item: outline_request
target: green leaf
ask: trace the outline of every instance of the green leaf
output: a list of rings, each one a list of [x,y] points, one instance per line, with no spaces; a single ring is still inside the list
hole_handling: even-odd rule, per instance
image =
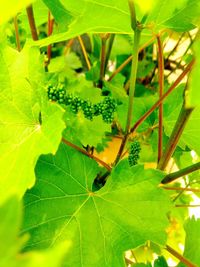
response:
[[[134,264],[134,267],[152,267],[151,263],[146,263],[148,264],[142,263],[138,263]]]
[[[182,147],[184,150],[187,145],[191,150],[195,150],[197,154],[200,154],[200,141],[199,143],[200,128],[197,126],[200,125],[200,106],[197,106],[192,113],[188,121],[179,141],[178,145]],[[164,122],[165,132],[169,137],[175,124],[182,106],[184,90],[185,85],[179,85],[181,86],[177,87],[175,91],[169,96],[164,104]]]
[[[168,267],[168,265],[164,257],[163,256],[159,256],[161,257],[157,257],[159,258],[155,260],[154,263],[154,267]]]
[[[54,15],[56,20],[59,21],[60,29],[65,29],[68,25],[68,31],[58,33],[42,40],[41,40],[36,43],[41,46],[45,46],[49,44],[66,40],[85,33],[107,33],[107,32],[123,34],[133,34],[130,24],[130,13],[128,5],[128,1],[124,2],[124,0],[110,0],[109,2],[106,0],[79,0],[78,2],[69,0],[62,0],[62,4],[57,0],[56,1],[60,8],[56,11],[55,2],[48,0],[43,1],[46,3]],[[161,29],[166,28],[170,28],[176,31],[189,31],[197,26],[196,20],[199,16],[200,9],[200,5],[199,1],[193,0],[166,0],[148,1],[148,5],[145,0],[138,0],[136,3],[136,9],[137,19],[140,21],[145,13],[148,12],[148,17],[146,22],[150,28],[157,32]],[[70,25],[68,24],[70,15],[72,16]]]
[[[68,72],[72,72],[73,69],[77,69],[82,67],[81,61],[75,53],[70,53],[64,56],[59,56],[51,59],[50,63],[48,67],[48,71],[51,72],[59,72],[63,71]]]
[[[41,25],[46,23],[48,14],[48,9],[46,5],[40,0],[36,0],[32,5],[33,7],[35,23],[36,23],[36,27],[42,26]],[[30,34],[30,39],[31,37],[31,35],[29,22],[27,18],[27,13],[25,9],[19,13],[18,18],[21,23],[21,25],[19,22],[20,31],[21,29],[21,27],[26,30],[26,32]]]
[[[35,176],[34,171],[35,164],[40,154],[49,153],[55,153],[60,142],[62,130],[64,129],[65,125],[62,119],[63,111],[59,106],[51,104],[47,99],[46,92],[42,86],[43,74],[42,63],[38,49],[26,47],[20,54],[6,46],[1,45],[0,54],[1,69],[0,80],[1,85],[0,98],[1,103],[0,108],[0,142],[1,146],[0,169],[0,202],[9,196],[13,191],[21,197],[25,191],[33,185]]]
[[[66,123],[67,127],[64,133],[66,137],[66,139],[70,139],[71,136],[76,136],[76,138],[80,141],[82,145],[86,146],[88,145],[92,146],[96,148],[98,144],[102,144],[102,142],[106,132],[111,132],[111,125],[104,122],[101,117],[96,117],[91,121],[84,117],[83,113],[80,112],[76,115],[70,114],[68,113],[66,118]]]
[[[185,243],[185,247],[183,256],[190,260],[193,264],[196,264],[196,266],[200,266],[200,234],[199,236],[200,230],[200,219],[195,219],[194,217],[189,219],[188,219],[185,224],[185,230],[186,234]],[[184,267],[186,266],[182,263],[181,263],[177,266],[180,267]]]
[[[106,0],[96,0],[98,1],[90,0],[81,0],[77,3],[70,0],[62,0],[63,6],[75,16],[76,16],[74,22],[70,25],[69,29],[69,33],[72,32],[80,33],[89,32],[100,32],[98,33],[107,32],[127,32],[132,33],[130,25],[130,18],[129,11],[128,2],[124,3],[124,1],[120,0],[117,1],[113,0],[108,1]],[[109,16],[109,20],[107,19]]]
[[[143,263],[138,263],[134,264],[134,267],[153,267],[151,266],[158,267],[168,267],[168,265],[164,257],[162,256],[158,257],[154,262],[154,265],[153,265],[150,263],[145,264]]]
[[[66,30],[66,28],[71,21],[72,19],[72,17],[69,11],[65,9],[62,3],[58,0],[50,1],[52,0],[43,0],[43,1],[51,11],[57,23],[59,23],[59,30],[62,31]]]
[[[145,243],[148,239],[156,243],[165,244],[166,236],[165,229],[168,224],[166,214],[170,207],[170,203],[168,198],[163,190],[157,187],[164,174],[155,170],[144,170],[143,166],[137,166],[130,168],[127,161],[123,161],[114,169],[105,186],[100,190],[96,192],[92,192],[92,184],[98,172],[98,166],[96,162],[62,143],[55,156],[52,155],[42,156],[38,162],[36,169],[37,181],[35,186],[25,194],[25,215],[22,232],[29,232],[31,237],[27,245],[27,250],[31,247],[36,248],[45,248],[58,244],[62,241],[67,240],[71,241],[70,253],[63,264],[63,266],[76,266],[77,264],[83,266],[94,266],[98,267],[107,266],[124,266],[124,261],[122,255],[124,251],[138,246]]]
[[[128,2],[124,4],[124,1],[120,0],[117,1],[113,0],[108,1],[104,0],[91,1],[85,0],[79,0],[79,2],[68,0],[62,0],[62,6],[66,9],[67,17],[71,14],[73,18],[71,23],[68,28],[68,32],[61,32],[44,39],[37,42],[39,46],[45,46],[49,44],[66,40],[82,34],[83,33],[108,33],[106,32],[124,33],[128,33],[132,34],[133,32],[130,26],[130,18],[129,11]],[[53,4],[49,4],[53,1],[47,0],[44,1],[50,8],[53,14],[55,9]],[[59,14],[57,11],[57,16],[54,17],[57,21],[59,18]],[[61,20],[61,28],[63,28],[63,25],[67,26]],[[65,16],[61,17],[65,20]],[[64,13],[62,9],[63,15]],[[109,16],[109,20],[107,19]]]
[[[0,217],[4,219],[0,221],[0,240],[4,242],[0,242],[0,267],[42,267],[46,266],[51,267],[59,267],[61,261],[63,257],[66,253],[70,245],[70,242],[64,242],[52,249],[47,249],[39,252],[33,251],[26,253],[21,253],[19,252],[25,240],[24,238],[19,239],[18,236],[19,229],[21,222],[21,206],[16,197],[12,197],[0,207]]]
[[[1,6],[0,13],[0,25],[4,23],[15,15],[23,8],[24,8],[33,2],[35,1],[33,0],[19,0],[21,1],[15,0],[12,0],[8,1],[2,1],[0,2]]]
[[[191,73],[189,80],[189,84],[188,88],[186,92],[186,106],[190,107],[194,107],[199,106],[200,92],[199,88],[200,84],[199,78],[200,76],[200,41],[198,40],[199,41],[195,42],[194,48],[196,59],[196,61]]]
[[[149,96],[148,98],[144,97],[135,97],[134,99],[133,116],[131,125],[134,125],[139,118],[147,111],[148,111],[151,106],[155,103],[156,99],[156,97],[154,96]],[[118,118],[121,126],[122,126],[123,130],[125,127],[126,119],[128,107],[128,97],[121,106],[120,104],[117,109]],[[140,133],[141,132],[147,130],[148,128],[153,126],[156,120],[155,113],[154,111],[145,121],[139,128]]]
[[[200,1],[198,0],[156,0],[153,9],[150,13],[147,20],[148,23],[154,23],[155,30],[163,29],[161,28],[165,27],[169,28],[175,31],[182,31],[180,32],[188,31],[196,27],[197,25],[196,21],[195,19],[199,17],[200,7]]]

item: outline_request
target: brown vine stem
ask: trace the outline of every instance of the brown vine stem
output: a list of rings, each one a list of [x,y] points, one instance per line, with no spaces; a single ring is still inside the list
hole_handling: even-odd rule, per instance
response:
[[[163,94],[164,90],[164,62],[163,49],[163,45],[159,34],[157,37],[158,55],[158,72],[159,90],[159,97],[161,98]],[[163,143],[163,103],[161,102],[159,106],[159,117],[158,136],[158,163],[160,160],[162,155]]]
[[[132,61],[133,55],[130,56],[115,70],[109,78],[108,81],[111,81],[122,69]],[[139,52],[140,52],[151,44],[153,43],[156,38],[155,36],[153,37],[147,42],[145,44],[139,48]]]
[[[174,202],[179,198],[180,198],[182,194],[186,191],[188,190],[180,190],[178,194],[177,193],[176,198],[175,196],[172,200],[172,202]],[[188,182],[185,187],[185,189],[189,189],[188,188],[190,185]]]
[[[189,204],[188,205],[184,204],[178,204],[176,205],[175,206],[175,207],[186,208],[195,208],[200,207],[200,203],[198,206],[198,204],[194,205],[196,204],[193,205]]]
[[[173,49],[171,50],[166,59],[166,62],[170,57],[170,56],[174,54],[174,53],[177,49],[181,42],[185,34],[186,33],[182,33],[175,45]]]
[[[17,15],[16,15],[13,20],[14,22],[15,33],[17,48],[17,49],[20,53],[21,48],[20,44],[19,31],[18,26]]]
[[[200,192],[200,189],[194,188],[190,188],[184,187],[186,188],[178,187],[170,187],[162,186],[164,187],[160,187],[166,190],[179,191],[187,191],[191,192],[198,193]]]
[[[170,137],[166,146],[166,148],[158,164],[158,169],[163,170],[165,169],[170,159],[173,154],[184,129],[192,112],[194,108],[188,108],[186,109],[183,104],[178,118]]]
[[[166,184],[172,182],[177,179],[185,175],[187,175],[191,173],[200,169],[200,162],[193,164],[176,172],[168,174],[167,174],[161,182],[162,184]]]
[[[85,155],[88,156],[88,157],[93,159],[108,170],[110,172],[112,168],[106,163],[100,159],[89,153],[85,150],[72,143],[67,140],[63,138],[62,137],[62,142],[71,147],[75,149]]]
[[[82,36],[79,36],[77,37],[81,47],[83,54],[84,57],[87,65],[88,70],[92,69],[91,68],[91,66],[87,53],[84,43],[81,37]]]
[[[64,55],[67,55],[68,54],[70,49],[74,42],[74,39],[70,39],[65,47],[64,51]]]
[[[162,103],[165,98],[173,91],[182,80],[189,72],[194,64],[194,58],[187,66],[185,69],[176,80],[168,90],[167,92],[163,94],[161,98],[143,115],[135,124],[131,129],[130,132],[133,133],[141,124],[158,106],[159,108],[160,103]]]
[[[30,29],[31,30],[32,38],[34,41],[38,40],[38,36],[36,26],[34,17],[33,6],[31,5],[29,5],[26,9],[29,23]]]
[[[186,258],[180,254],[178,252],[168,245],[167,244],[165,249],[171,254],[187,266],[190,267],[197,267],[197,265],[196,265],[191,262]]]
[[[182,68],[182,61],[184,57],[192,46],[195,39],[195,38],[191,40],[191,41],[182,55],[176,59],[177,63],[176,61],[176,66],[175,70],[179,69],[177,68]],[[172,69],[168,74],[166,77],[166,79],[169,78],[170,75],[174,73],[174,69]]]

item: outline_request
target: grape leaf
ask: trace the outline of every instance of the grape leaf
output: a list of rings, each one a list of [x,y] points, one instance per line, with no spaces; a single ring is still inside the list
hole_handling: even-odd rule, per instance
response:
[[[157,257],[159,258],[155,260],[154,263],[154,267],[168,267],[168,265],[164,257],[163,256],[159,256],[161,257]]]
[[[77,69],[82,67],[81,61],[75,53],[70,53],[64,56],[59,56],[55,58],[51,59],[48,70],[53,73],[54,72],[59,72],[63,71],[68,72],[72,72],[73,75],[73,69]]]
[[[41,153],[55,153],[60,142],[62,130],[64,129],[65,125],[62,119],[63,111],[59,106],[51,104],[47,99],[46,92],[41,86],[43,73],[42,64],[39,52],[37,48],[32,48],[26,47],[20,54],[10,48],[1,45],[0,52],[1,71],[0,76],[1,89],[0,94],[0,141],[1,147],[0,166],[0,203],[14,191],[21,197],[28,187],[29,189],[34,183],[34,170],[35,164]]]
[[[168,223],[166,213],[170,207],[170,202],[164,191],[157,186],[163,176],[161,172],[154,170],[146,170],[140,165],[130,168],[127,161],[123,161],[114,169],[105,186],[100,190],[96,192],[92,192],[92,185],[98,171],[98,166],[96,162],[92,160],[64,144],[61,144],[55,156],[51,155],[41,156],[37,164],[36,169],[37,181],[35,186],[26,193],[24,201],[25,203],[25,215],[22,232],[28,232],[31,236],[26,249],[32,248],[44,248],[58,244],[68,238],[72,245],[69,254],[62,266],[120,266],[124,266],[124,262],[122,254],[125,250],[139,246],[149,239],[160,244],[164,244],[166,239],[165,229]]]
[[[200,219],[195,219],[194,217],[187,220],[184,227],[185,229],[186,235],[185,242],[184,257],[185,257],[193,262],[192,263],[196,264],[196,266],[200,266],[200,234],[199,236],[200,230]],[[179,263],[178,267],[184,267],[186,266],[182,263]]]
[[[67,25],[71,22],[72,18],[72,16],[69,11],[65,9],[62,3],[58,0],[50,1],[52,0],[43,0],[43,1],[51,11],[53,16],[55,17],[57,23],[59,23],[59,31],[66,31]]]
[[[48,9],[46,5],[41,1],[39,0],[35,0],[32,5],[34,13],[35,23],[36,23],[36,27],[38,27],[45,23],[46,23],[47,19]],[[18,18],[21,23],[20,28],[23,27],[27,33],[31,34],[30,29],[30,27],[29,22],[27,18],[27,13],[25,9],[19,13]]]
[[[68,31],[58,33],[37,42],[38,45],[43,46],[49,45],[49,44],[66,40],[85,33],[105,33],[109,32],[114,33],[129,34],[133,34],[130,23],[130,13],[128,5],[128,1],[124,2],[124,0],[110,0],[109,2],[106,0],[79,0],[78,2],[69,0],[56,1],[62,7],[57,12],[54,3],[49,0],[43,1],[46,3],[54,15],[56,20],[61,22],[60,28],[63,29],[66,25],[65,20],[69,21],[69,15],[72,16],[70,24],[67,24],[68,28]],[[197,24],[195,19],[199,17],[200,7],[200,3],[195,0],[190,1],[182,0],[166,0],[148,1],[148,6],[145,1],[138,0],[136,3],[136,9],[137,19],[140,21],[148,9],[148,17],[147,22],[148,26],[156,31],[165,28],[171,28],[178,31],[186,31],[195,28]],[[62,12],[63,23],[60,19]]]
[[[150,263],[145,264],[143,263],[138,263],[134,264],[134,267],[154,267],[152,266],[157,267],[168,267],[168,265],[164,257],[162,256],[158,257],[154,262],[154,265],[153,265]]]
[[[200,125],[200,106],[193,111],[187,124],[183,132],[178,144],[182,147],[185,148],[185,146],[188,146],[191,150],[195,150],[197,154],[199,154],[200,156],[200,144],[199,139],[200,133],[200,129],[198,125]],[[175,111],[175,113],[172,112],[169,116],[165,118],[165,126],[166,134],[169,136],[171,133],[177,119],[178,115]],[[181,106],[178,106],[177,109],[179,108],[180,110]]]
[[[200,83],[199,79],[200,75],[200,43],[199,39],[196,43],[195,41],[194,49],[195,53],[196,61],[190,76],[189,79],[189,84],[188,89],[186,92],[186,106],[193,107],[199,106],[200,93],[199,89]]]
[[[152,23],[154,24],[155,30],[157,29],[158,30],[164,27],[164,26],[171,29],[175,31],[182,31],[182,32],[191,30],[197,26],[197,23],[195,19],[199,17],[200,7],[200,1],[192,0],[158,0],[154,6],[154,7],[147,20],[147,22]]]
[[[141,116],[147,111],[148,111],[151,106],[155,103],[156,99],[156,97],[154,96],[149,96],[148,98],[144,97],[135,97],[134,100],[133,114],[132,121],[131,125],[134,125]],[[126,120],[125,120],[128,108],[128,96],[127,98],[123,104],[118,106],[117,111],[119,121],[122,128],[124,129],[125,127]],[[138,129],[140,132],[144,131],[153,126],[156,121],[156,119],[155,112],[153,112]]]
[[[152,267],[152,264],[150,263],[144,264],[146,263],[138,263],[134,264],[134,267]]]
[[[19,202],[16,197],[12,197],[7,201],[5,202],[3,206],[0,206],[0,217],[4,219],[0,221],[0,240],[4,242],[0,242],[0,267],[42,267],[46,266],[51,267],[59,267],[61,261],[63,257],[66,253],[70,245],[67,241],[52,249],[47,249],[43,251],[38,252],[36,251],[32,251],[28,253],[21,253],[19,252],[25,240],[24,238],[18,239],[18,234],[21,222],[21,206]]]
[[[200,106],[197,106],[192,113],[188,121],[179,141],[178,145],[182,147],[184,150],[187,145],[190,149],[191,149],[195,150],[199,155],[200,153],[200,145],[199,141],[200,129],[198,126],[200,123]],[[165,132],[169,137],[178,117],[183,101],[183,95],[184,87],[186,86],[181,85],[169,96],[164,104],[164,122]],[[190,105],[189,102],[188,105]]]
[[[91,121],[84,117],[83,113],[79,112],[77,115],[69,114],[69,112],[66,118],[65,117],[67,127],[65,131],[64,132],[66,139],[70,139],[70,136],[76,136],[79,141],[80,141],[82,145],[86,146],[89,145],[95,147],[97,147],[98,144],[102,144],[102,142],[106,132],[111,132],[111,125],[104,122],[101,117],[95,117],[95,119]]]
[[[13,0],[9,0],[11,1],[1,1],[0,18],[0,24],[4,23],[5,22],[11,18],[15,15],[23,8],[24,8],[33,2],[35,1],[33,0],[23,0],[19,1]]]

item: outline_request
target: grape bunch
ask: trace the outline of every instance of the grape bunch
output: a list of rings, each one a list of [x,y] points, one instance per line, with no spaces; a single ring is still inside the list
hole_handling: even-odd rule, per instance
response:
[[[82,111],[86,119],[92,120],[96,116],[102,115],[102,117],[103,121],[109,124],[113,122],[114,117],[114,113],[116,110],[116,102],[113,98],[109,97],[108,96],[104,98],[104,100],[96,104],[92,104],[89,100],[83,100],[79,97],[70,95],[67,95],[65,99],[65,104],[70,106],[71,109],[76,115],[80,109]]]
[[[101,112],[103,120],[107,123],[112,123],[112,122],[114,119],[114,113],[116,110],[116,103],[114,99],[108,96],[106,97],[105,97],[102,103],[101,108]]]
[[[63,104],[65,100],[65,98],[66,92],[64,88],[64,85],[60,84],[57,87],[52,85],[49,85],[47,91],[48,89],[48,96],[49,100],[54,101],[58,101],[58,103]]]
[[[82,105],[81,106],[83,113],[85,117],[86,118],[90,120],[94,119],[93,118],[93,104],[89,101],[83,101]]]
[[[83,102],[80,97],[75,96],[74,98],[73,96],[70,104],[70,108],[73,113],[77,114],[80,109],[81,111],[81,107]]]
[[[133,141],[135,142],[131,143],[129,154],[128,159],[129,165],[132,166],[136,165],[138,162],[139,156],[141,149],[140,143],[137,141]]]
[[[115,100],[112,98],[108,96],[106,96],[102,102],[98,103],[93,106],[93,112],[95,116],[102,115],[102,117],[103,121],[109,124],[114,120],[114,113],[116,110],[117,105]]]
[[[57,101],[57,88],[55,86],[49,85],[48,88],[48,99],[51,101]]]
[[[114,118],[114,113],[116,110],[117,105],[115,100],[109,96],[105,96],[103,100],[104,101],[98,102],[100,103],[93,104],[88,100],[84,100],[79,97],[80,96],[75,96],[71,94],[66,94],[66,91],[63,84],[59,84],[57,87],[52,85],[48,85],[48,97],[50,101],[54,101],[65,105],[70,107],[71,111],[76,114],[80,111],[82,110],[84,117],[92,121],[94,117],[97,116],[101,115],[104,122],[108,123],[109,124],[113,122]]]

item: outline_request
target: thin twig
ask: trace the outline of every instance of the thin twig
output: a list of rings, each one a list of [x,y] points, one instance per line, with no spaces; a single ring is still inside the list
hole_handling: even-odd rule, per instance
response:
[[[158,71],[159,89],[159,97],[161,98],[163,94],[164,90],[164,62],[163,49],[163,45],[160,37],[158,34],[157,38],[158,54]],[[159,162],[162,155],[163,143],[163,104],[161,101],[161,103],[159,106],[159,118],[158,137],[158,162]]]
[[[74,39],[70,39],[65,47],[64,51],[64,55],[68,54],[69,51],[74,42]]]
[[[100,159],[89,153],[85,150],[79,147],[74,144],[73,144],[67,140],[63,138],[62,137],[62,142],[71,147],[75,149],[85,155],[88,156],[88,157],[93,159],[100,164],[106,168],[109,172],[111,171],[111,167],[106,163]]]
[[[190,184],[188,183],[187,183],[185,188],[183,189],[186,189],[181,191],[181,189],[178,194],[172,199],[172,202],[176,202],[177,199],[181,197],[184,193],[184,192],[188,190],[185,190],[188,188]]]
[[[160,160],[158,165],[158,169],[163,170],[165,169],[169,161],[175,150],[179,140],[185,127],[192,112],[194,108],[188,108],[186,109],[183,104],[178,118],[170,137],[166,146],[166,148]]]
[[[16,15],[13,20],[14,21],[15,35],[17,47],[17,51],[18,49],[19,53],[21,49],[20,42],[19,32],[18,25],[17,15]]]
[[[184,52],[180,57],[176,58],[176,61],[179,61],[177,62],[176,63],[176,68],[171,71],[166,77],[166,78],[170,78],[169,77],[174,71],[175,70],[179,69],[177,68],[182,68],[182,64],[181,64],[184,57],[188,52],[191,47],[192,47],[193,43],[194,40],[192,40],[189,44]]]
[[[194,64],[194,60],[192,60],[185,69],[176,80],[168,90],[167,92],[163,94],[161,98],[143,115],[135,124],[131,129],[131,131],[129,132],[133,133],[141,124],[160,104],[161,103],[162,103],[165,98],[173,91],[182,80],[189,72]]]
[[[177,42],[176,43],[176,44],[172,50],[171,50],[166,59],[166,62],[168,60],[171,55],[175,52],[179,45],[181,41],[185,34],[186,33],[182,33]]]
[[[34,17],[33,6],[31,5],[29,5],[26,9],[29,23],[32,36],[32,39],[36,41],[37,39],[38,41],[38,36],[36,26]]]
[[[178,252],[168,245],[167,244],[165,249],[168,251],[168,252],[174,256],[183,263],[187,266],[190,267],[196,267],[198,266],[194,264],[187,259],[185,257],[178,253]]]
[[[166,190],[181,191],[187,191],[191,192],[198,193],[200,192],[200,189],[194,188],[182,187],[184,188],[180,187],[170,187],[162,186],[164,187],[160,187]]]
[[[130,56],[115,70],[109,78],[108,81],[110,81],[120,72],[121,72],[122,69],[132,61],[133,56],[132,55]],[[156,38],[155,36],[150,39],[150,40],[140,47],[139,52],[139,53],[144,49],[154,42],[154,41]]]
[[[171,173],[165,176],[163,180],[161,182],[162,184],[166,184],[172,182],[177,179],[185,175],[187,175],[191,173],[200,169],[200,162],[193,164],[185,168],[173,173]]]
[[[87,53],[84,43],[81,37],[82,36],[78,36],[78,40],[80,44],[84,57],[87,65],[88,70],[92,69],[91,68],[91,66]]]
[[[200,207],[200,203],[199,205],[197,204],[191,205],[190,203],[189,205],[185,204],[178,204],[176,205],[175,206],[175,207],[188,208],[195,208]]]

